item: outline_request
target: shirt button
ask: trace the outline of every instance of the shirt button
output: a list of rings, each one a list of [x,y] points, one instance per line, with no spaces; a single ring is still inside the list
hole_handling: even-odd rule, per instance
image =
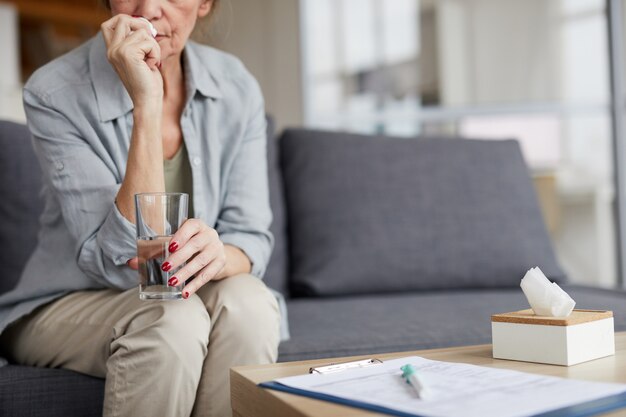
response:
[[[192,161],[193,165],[198,166],[201,164],[201,158],[197,157],[194,157]]]
[[[62,162],[56,162],[55,167],[57,170],[58,171],[62,171],[64,168],[64,163]]]

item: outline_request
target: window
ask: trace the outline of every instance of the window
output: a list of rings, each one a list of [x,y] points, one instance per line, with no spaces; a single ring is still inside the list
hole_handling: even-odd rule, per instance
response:
[[[604,0],[301,0],[305,124],[309,126],[414,138],[422,134],[442,134],[485,139],[514,138],[519,140],[539,192],[546,221],[561,263],[574,281],[610,286],[617,282],[615,224],[612,209],[615,198],[611,128],[607,31]]]

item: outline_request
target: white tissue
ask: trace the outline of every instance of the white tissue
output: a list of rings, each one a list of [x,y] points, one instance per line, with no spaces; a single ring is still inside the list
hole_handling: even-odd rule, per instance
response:
[[[148,19],[144,17],[139,17],[148,23],[149,25],[150,31],[153,38],[156,38],[157,34],[157,32],[153,25],[152,24]]]
[[[543,316],[566,317],[571,313],[575,305],[575,301],[563,290],[555,283],[551,283],[542,272],[538,266],[529,270],[521,281],[520,285],[531,307],[536,315]]]

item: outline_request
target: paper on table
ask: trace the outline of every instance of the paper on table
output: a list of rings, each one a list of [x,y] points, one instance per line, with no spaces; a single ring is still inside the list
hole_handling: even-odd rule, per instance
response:
[[[434,361],[415,356],[387,361],[374,367],[353,369],[333,374],[312,374],[278,379],[275,382],[291,387],[375,405],[402,412],[428,417],[525,417],[626,392],[626,385],[591,382],[542,376],[514,371],[488,368],[465,364]],[[432,393],[428,400],[420,400],[401,377],[400,367],[406,364],[412,364],[428,385]]]
[[[522,279],[520,285],[531,307],[536,315],[544,316],[568,317],[575,307],[575,301],[563,290],[555,283],[551,283],[538,266],[529,270]]]

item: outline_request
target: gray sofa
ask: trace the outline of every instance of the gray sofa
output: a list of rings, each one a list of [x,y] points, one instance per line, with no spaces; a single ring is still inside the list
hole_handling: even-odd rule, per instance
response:
[[[582,308],[614,310],[616,331],[626,330],[626,292],[568,285],[553,253],[519,147],[515,141],[487,142],[448,138],[395,139],[303,130],[286,130],[278,140],[269,140],[268,153],[271,199],[275,218],[272,227],[277,242],[265,278],[268,285],[284,293],[287,297],[291,338],[280,346],[279,361],[408,350],[490,342],[490,314],[525,308],[527,304],[517,284],[526,269],[538,264],[551,278],[560,282]],[[5,272],[0,282],[0,293],[11,289],[37,239],[37,218],[42,207],[38,197],[40,173],[24,126],[0,121],[0,191],[0,262]],[[10,364],[0,369],[0,416],[101,416],[104,381],[61,369],[44,369]]]

